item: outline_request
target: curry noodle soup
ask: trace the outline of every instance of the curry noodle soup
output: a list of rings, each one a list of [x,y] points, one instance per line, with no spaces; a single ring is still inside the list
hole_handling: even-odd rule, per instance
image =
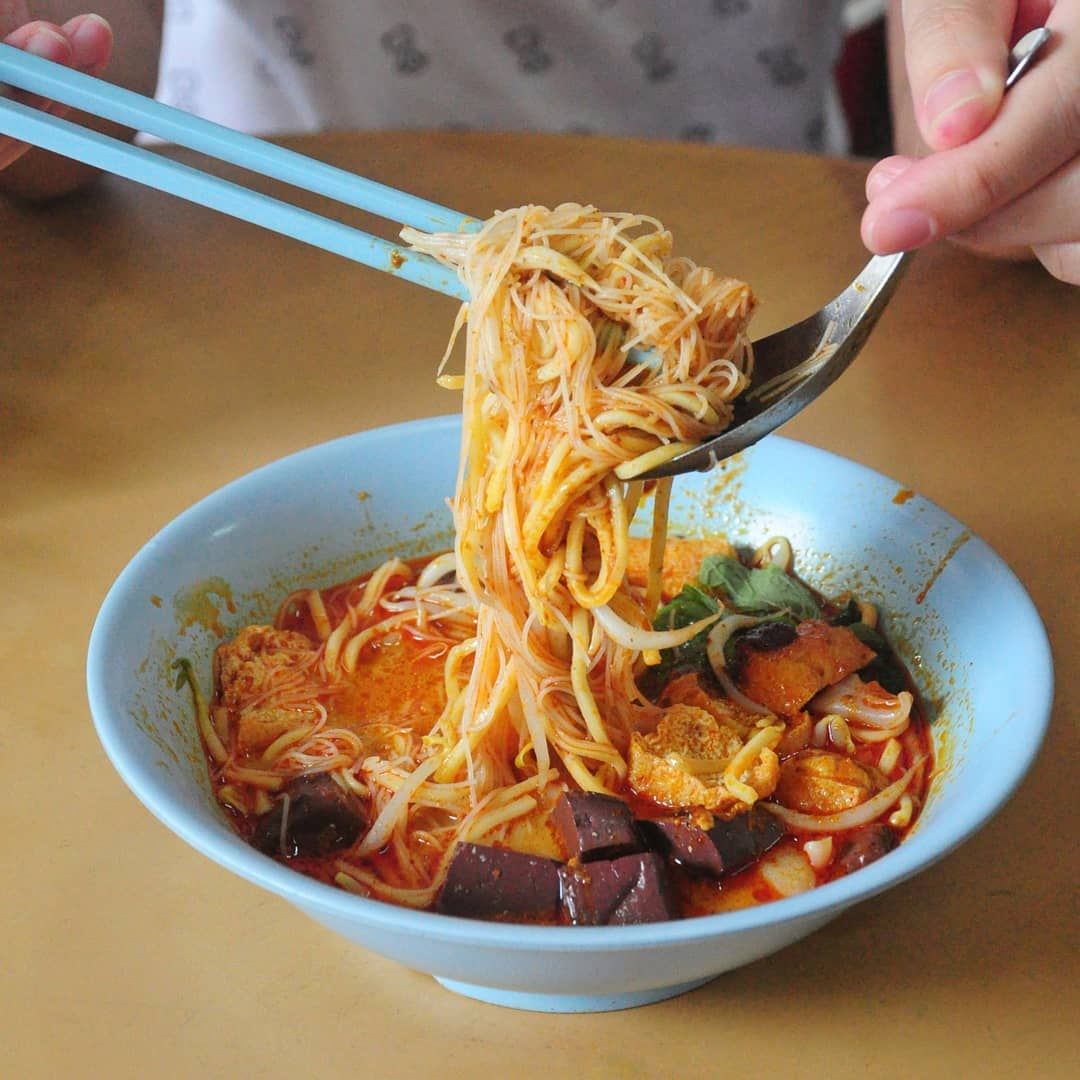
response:
[[[248,626],[215,654],[213,699],[204,703],[189,665],[178,665],[191,688],[218,798],[256,847],[304,872],[365,896],[466,917],[579,924],[648,922],[745,906],[806,890],[885,855],[904,837],[924,800],[931,766],[929,737],[905,675],[878,629],[875,609],[851,596],[824,599],[796,578],[791,546],[776,536],[753,552],[738,553],[723,539],[668,539],[670,480],[647,484],[638,477],[686,447],[723,431],[754,370],[747,326],[755,304],[748,286],[673,255],[671,235],[654,219],[567,204],[553,209],[531,206],[496,214],[476,233],[428,235],[405,229],[407,242],[454,267],[468,287],[439,381],[463,394],[462,445],[453,507],[455,549],[421,561],[389,560],[364,577],[326,590],[305,589],[286,598],[273,626]],[[465,337],[464,373],[445,373],[454,339]],[[652,534],[632,539],[631,522],[648,505]]]

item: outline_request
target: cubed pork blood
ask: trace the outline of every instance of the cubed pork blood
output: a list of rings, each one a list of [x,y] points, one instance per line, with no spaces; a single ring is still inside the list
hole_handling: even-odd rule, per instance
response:
[[[642,823],[642,828],[653,847],[664,854],[675,864],[691,872],[717,878],[723,877],[725,870],[718,851],[707,832],[687,818],[661,818]]]
[[[288,783],[273,808],[260,818],[252,838],[252,844],[264,853],[289,858],[300,856],[320,856],[352,846],[365,826],[365,818],[360,800],[346,792],[326,773],[298,777]]]
[[[841,844],[833,869],[833,877],[845,876],[874,862],[897,847],[899,842],[896,831],[886,824],[877,823],[868,825],[852,830]]]
[[[735,873],[752,864],[779,841],[784,834],[784,826],[774,815],[757,807],[728,821],[718,820],[707,831],[685,818],[661,818],[643,824],[656,847],[677,865],[693,873],[716,878]]]
[[[554,808],[552,822],[569,858],[575,858],[583,862],[612,858],[641,851],[643,847],[629,805],[617,798],[597,793],[571,792],[563,795]]]
[[[506,849],[460,842],[456,848],[437,905],[438,912],[467,918],[524,921],[554,921],[558,914],[560,898],[559,864],[552,860],[528,855]]]
[[[785,833],[784,825],[775,815],[760,807],[755,806],[750,810],[727,821],[718,820],[708,831],[708,836],[716,848],[726,874],[734,873],[752,864],[779,841]]]
[[[600,860],[578,865],[561,866],[563,912],[572,925],[625,925],[665,921],[675,917],[675,910],[664,860],[653,851],[624,856],[613,860]]]

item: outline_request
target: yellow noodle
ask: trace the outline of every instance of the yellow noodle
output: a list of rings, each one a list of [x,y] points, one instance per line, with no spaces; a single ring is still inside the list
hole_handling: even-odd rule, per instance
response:
[[[475,820],[468,830],[462,832],[461,838],[475,842],[510,821],[525,815],[535,809],[537,805],[536,800],[530,796],[524,796],[506,805],[494,808]]]
[[[671,237],[657,222],[641,216],[604,214],[571,203],[552,210],[529,206],[497,215],[471,238],[405,232],[408,242],[456,267],[470,291],[464,382],[462,456],[453,506],[461,582],[478,607],[478,649],[463,712],[448,705],[440,724],[445,742],[495,699],[497,709],[484,715],[491,742],[510,745],[513,761],[526,761],[550,744],[579,785],[594,789],[627,772],[620,750],[635,725],[632,655],[608,639],[588,611],[615,600],[632,609],[634,623],[648,626],[650,609],[632,596],[625,581],[628,527],[641,487],[629,498],[614,476],[649,467],[722,428],[751,361],[745,327],[753,302],[746,288],[671,256]],[[469,755],[484,745],[471,738],[456,741],[438,776],[459,775]],[[628,350],[635,342],[659,354],[655,367],[634,367],[633,382],[626,382]],[[517,669],[513,706],[494,691],[511,662]],[[548,628],[548,648],[539,653],[526,628],[529,622]],[[617,439],[602,434],[607,423]]]
[[[727,765],[723,775],[724,785],[733,796],[746,804],[751,805],[758,799],[757,791],[741,779],[749,771],[764,751],[770,751],[780,740],[784,732],[784,726],[768,726],[760,730],[748,739]]]
[[[649,554],[645,612],[650,622],[655,615],[659,605],[661,590],[661,574],[666,543],[672,479],[668,478],[658,482],[654,500],[652,529]],[[658,656],[654,662],[659,662]]]
[[[277,738],[264,754],[274,773],[223,762],[225,780],[274,792],[296,772],[327,770],[369,803],[373,824],[353,854],[360,860],[381,851],[379,869],[340,861],[337,880],[344,888],[414,906],[429,906],[441,882],[456,839],[487,836],[551,801],[549,784],[616,793],[625,788],[630,735],[656,720],[656,708],[642,698],[633,679],[638,654],[609,637],[593,611],[607,605],[631,626],[649,628],[658,600],[670,483],[657,489],[646,595],[626,582],[630,524],[646,488],[633,477],[723,429],[753,364],[746,329],[754,301],[747,287],[673,255],[671,235],[655,219],[567,204],[551,209],[529,206],[497,214],[474,233],[428,235],[406,229],[405,240],[457,270],[471,298],[460,310],[438,373],[440,384],[462,389],[462,443],[453,503],[455,583],[440,586],[397,559],[376,569],[335,627],[318,592],[295,594],[294,603],[305,602],[322,643],[316,668],[331,686],[360,670],[366,646],[405,633],[444,648],[445,706],[430,730],[351,734],[317,724]],[[274,693],[298,709],[316,702],[302,681]],[[446,373],[450,352],[459,334],[465,338],[464,373]],[[396,577],[408,584],[389,592]]]

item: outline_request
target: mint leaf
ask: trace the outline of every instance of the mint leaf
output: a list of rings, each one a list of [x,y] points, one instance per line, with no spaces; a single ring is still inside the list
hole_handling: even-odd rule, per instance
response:
[[[751,614],[766,614],[772,612],[789,611],[800,620],[820,618],[820,608],[812,592],[778,566],[772,565],[761,568],[748,568],[736,559],[723,555],[710,555],[703,561],[698,581],[708,588],[726,595],[732,607],[741,612]]]
[[[707,593],[693,585],[684,585],[680,593],[659,609],[654,619],[654,628],[660,630],[677,629],[717,613],[720,609],[717,601]]]
[[[677,629],[717,613],[721,609],[716,600],[706,592],[693,585],[685,585],[680,593],[658,610],[653,623],[655,630]],[[663,650],[661,664],[648,670],[648,682],[658,693],[663,688],[674,671],[691,669],[703,671],[709,668],[706,650],[708,631],[707,627],[689,641],[678,647]]]

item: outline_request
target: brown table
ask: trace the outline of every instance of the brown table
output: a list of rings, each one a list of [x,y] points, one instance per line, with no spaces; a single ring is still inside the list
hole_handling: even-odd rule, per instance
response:
[[[0,824],[5,941],[0,980],[0,1072],[7,1076],[707,1076],[748,1069],[773,1075],[1056,1076],[1078,1066],[1076,963],[1076,709],[1078,390],[1080,295],[1033,266],[993,265],[944,247],[921,254],[864,354],[834,389],[787,427],[787,434],[858,460],[947,507],[1005,556],[1035,598],[1055,643],[1060,703],[1037,766],[1004,811],[966,846],[925,874],[851,911],[816,936],[680,999],[628,1013],[565,1017],[515,1013],[456,997],[426,978],[359,950],[197,854],[150,817],[112,771],[95,739],[84,695],[83,662],[90,625],[106,588],[139,546],[182,509],[234,477],[291,451],[361,428],[455,409],[456,400],[432,381],[454,310],[451,302],[325,254],[116,180],[38,212],[0,205],[0,564],[3,568]],[[579,138],[380,134],[298,140],[303,151],[478,215],[512,204],[589,199],[608,209],[648,209],[670,225],[687,255],[753,282],[761,299],[761,333],[808,313],[850,280],[865,257],[857,236],[864,165],[789,155]]]

